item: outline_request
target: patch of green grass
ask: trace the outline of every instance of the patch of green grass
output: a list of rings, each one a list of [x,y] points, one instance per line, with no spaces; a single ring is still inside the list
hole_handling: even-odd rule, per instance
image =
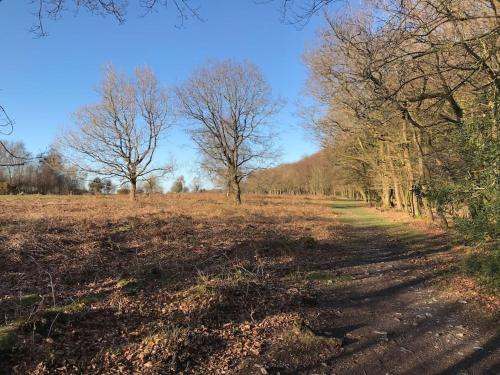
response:
[[[334,283],[338,283],[347,282],[353,280],[352,276],[346,275],[337,275],[330,271],[318,271],[302,272],[296,271],[292,272],[285,276],[287,279],[298,282],[305,281],[317,281],[329,283],[329,284]]]
[[[343,223],[357,228],[370,227],[380,229],[380,231],[389,236],[398,239],[406,244],[423,243],[427,241],[428,237],[426,233],[413,229],[405,223],[392,220],[383,216],[378,212],[364,205],[363,203],[354,201],[335,201],[332,205],[333,211],[339,215],[338,220]]]
[[[24,330],[34,331],[42,335],[46,335],[50,332],[54,333],[58,330],[58,326],[66,324],[74,319],[78,319],[79,317],[75,315],[84,311],[87,304],[81,300],[64,305],[55,306],[39,311],[34,317],[31,323],[23,326]]]
[[[48,333],[53,325],[63,324],[75,319],[74,315],[83,311],[88,304],[101,300],[105,297],[105,294],[97,294],[82,298],[69,304],[49,307],[40,310],[35,313],[29,321],[20,320],[0,327],[0,355],[4,352],[9,350],[12,346],[16,336],[16,331],[19,329],[25,332],[33,330],[40,334],[44,335]],[[31,303],[34,299],[33,294],[26,298]]]
[[[302,280],[303,280],[302,272],[297,271],[293,271],[288,273],[282,278],[288,281],[291,281],[298,282]]]
[[[24,295],[21,295],[19,299],[21,305],[24,306],[31,306],[40,301],[41,299],[39,295],[35,294],[28,294]]]
[[[126,293],[131,295],[135,294],[139,291],[141,284],[137,278],[133,277],[130,277],[126,278],[119,278],[116,284],[117,287],[121,289]]]
[[[402,233],[397,237],[404,242],[424,242],[429,238],[423,233],[421,233],[413,231],[407,231],[406,233]]]
[[[255,281],[253,277],[245,274],[239,270],[226,274],[222,274],[209,277],[204,275],[199,276],[196,284],[189,289],[194,295],[209,295],[219,289],[223,287],[228,287],[226,288],[234,287]]]
[[[99,302],[105,299],[107,294],[102,292],[100,293],[98,293],[83,297],[79,300],[85,304],[90,304]]]
[[[352,201],[336,201],[331,205],[335,213],[339,214],[339,220],[343,223],[352,225],[358,227],[362,227],[367,226],[384,228],[389,227],[398,227],[402,224],[394,222],[383,217],[369,208],[365,207],[362,202]]]
[[[115,285],[126,293],[132,295],[137,293],[142,289],[151,286],[157,287],[163,284],[174,281],[180,276],[156,266],[146,266],[131,275],[129,274],[121,275],[117,280]]]
[[[51,307],[44,310],[44,314],[46,315],[65,314],[71,314],[76,313],[82,311],[85,307],[85,303],[82,301],[77,301],[66,305],[58,306]]]
[[[117,280],[116,286],[119,288],[124,288],[131,285],[135,284],[137,281],[137,279],[133,278],[121,278]]]
[[[4,326],[0,326],[0,355],[10,352],[15,344],[16,340],[16,331],[21,323],[17,322],[18,323],[13,323]]]
[[[215,288],[216,283],[221,279],[217,277],[209,278],[205,276],[200,276],[197,281],[195,285],[191,286],[187,291],[188,296],[195,297],[207,295],[207,299],[212,294]]]
[[[69,304],[59,306],[55,306],[47,308],[43,310],[43,315],[46,317],[50,316],[54,316],[58,314],[65,315],[77,313],[83,311],[88,304],[90,304],[101,301],[105,298],[106,294],[104,292],[95,294],[83,297]]]

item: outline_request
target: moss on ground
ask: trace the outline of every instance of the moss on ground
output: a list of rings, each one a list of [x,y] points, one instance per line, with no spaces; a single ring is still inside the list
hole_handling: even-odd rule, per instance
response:
[[[10,323],[6,325],[0,326],[0,359],[4,355],[8,355],[12,350],[16,342],[16,333],[19,328],[23,325],[23,320],[19,320]]]

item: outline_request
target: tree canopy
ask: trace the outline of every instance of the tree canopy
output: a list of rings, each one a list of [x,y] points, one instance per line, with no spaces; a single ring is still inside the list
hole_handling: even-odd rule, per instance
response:
[[[129,78],[109,67],[98,91],[101,97],[100,103],[83,107],[75,113],[76,128],[68,130],[61,138],[61,142],[70,152],[70,156],[75,164],[85,171],[103,176],[114,177],[129,183],[131,187],[130,192],[131,198],[135,198],[137,182],[152,173],[163,174],[171,170],[171,165],[154,165],[154,155],[161,137],[171,125],[168,118],[169,113],[167,93],[159,84],[153,72],[148,67],[136,68],[135,78]]]

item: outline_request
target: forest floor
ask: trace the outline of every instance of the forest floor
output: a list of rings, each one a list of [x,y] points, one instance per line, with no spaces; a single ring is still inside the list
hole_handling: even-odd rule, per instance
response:
[[[404,215],[382,213],[352,201],[331,201],[325,198],[248,196],[241,207],[232,206],[222,195],[204,193],[145,197],[132,204],[123,197],[1,197],[0,242],[0,374],[76,374],[81,373],[128,374],[496,374],[500,373],[499,299],[460,274],[458,265],[465,250],[450,236],[422,221],[406,219]]]

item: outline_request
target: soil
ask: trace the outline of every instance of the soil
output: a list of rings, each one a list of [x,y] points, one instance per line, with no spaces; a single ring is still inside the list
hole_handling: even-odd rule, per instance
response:
[[[460,274],[458,265],[465,250],[449,235],[416,222],[390,216],[356,202],[303,198],[248,197],[242,208],[231,207],[222,196],[201,194],[171,198],[157,197],[130,204],[113,197],[98,199],[84,198],[8,199],[0,203],[8,209],[0,224],[0,312],[4,320],[0,328],[0,374],[77,374],[81,373],[124,374],[500,374],[499,298],[488,294],[472,280]]]

